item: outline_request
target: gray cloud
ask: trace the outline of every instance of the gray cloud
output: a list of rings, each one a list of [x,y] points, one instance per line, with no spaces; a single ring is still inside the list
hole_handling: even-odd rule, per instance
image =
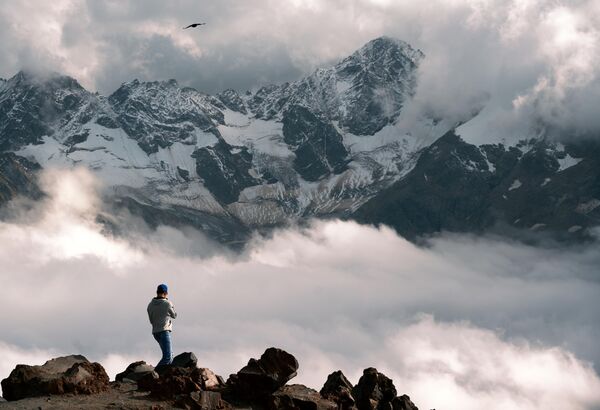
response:
[[[415,120],[424,114],[446,119],[450,124],[463,121],[485,106],[487,115],[482,116],[474,138],[501,137],[517,134],[524,136],[544,128],[550,133],[589,135],[597,134],[600,129],[596,108],[600,100],[600,9],[595,0],[579,0],[563,3],[547,0],[518,1],[436,0],[425,2],[400,2],[384,0],[292,0],[283,3],[273,0],[203,2],[192,0],[169,2],[132,0],[103,2],[62,0],[51,3],[29,0],[5,5],[0,12],[0,43],[4,51],[0,74],[8,77],[24,66],[44,67],[73,75],[90,88],[109,94],[121,83],[135,77],[145,80],[176,78],[182,83],[212,93],[228,88],[249,89],[265,84],[293,80],[319,66],[340,59],[377,36],[389,35],[403,39],[424,51],[427,56],[421,68],[418,92],[411,107],[406,107],[402,122],[416,133]],[[207,26],[194,30],[181,30],[183,25],[196,20],[207,21]]]
[[[225,375],[240,368],[251,357],[272,345],[283,347],[297,356],[302,366],[297,381],[318,388],[330,371],[340,368],[356,383],[363,367],[375,366],[395,379],[400,391],[425,408],[471,409],[546,408],[585,409],[600,405],[600,379],[589,363],[600,363],[596,341],[600,336],[598,313],[600,252],[596,246],[547,250],[489,238],[445,235],[431,241],[428,248],[418,248],[386,228],[378,229],[340,221],[316,222],[309,227],[277,231],[272,238],[257,237],[241,255],[223,251],[206,239],[198,247],[199,234],[163,227],[153,234],[128,240],[104,236],[93,218],[102,203],[95,193],[101,188],[89,172],[81,169],[73,171],[47,171],[42,179],[50,196],[33,214],[22,215],[21,221],[0,222],[0,279],[3,284],[3,302],[12,308],[0,311],[0,322],[5,324],[0,342],[0,377],[4,377],[18,361],[39,363],[55,354],[79,352],[103,363],[113,375],[134,360],[156,361],[158,354],[144,311],[157,283],[168,282],[179,315],[174,335],[175,351],[195,351],[203,364]]]

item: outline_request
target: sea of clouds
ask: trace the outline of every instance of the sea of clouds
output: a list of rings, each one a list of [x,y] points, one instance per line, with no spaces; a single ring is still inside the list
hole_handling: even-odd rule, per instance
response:
[[[28,210],[0,223],[0,277],[4,310],[0,310],[0,378],[6,377],[17,363],[40,364],[56,355],[80,353],[103,364],[112,377],[136,359],[156,363],[161,353],[152,336],[145,309],[158,283],[167,282],[178,316],[173,329],[174,352],[194,351],[201,364],[226,377],[270,346],[282,347],[297,357],[301,368],[295,381],[319,389],[329,373],[340,368],[355,384],[364,368],[374,366],[393,379],[400,394],[408,394],[420,408],[469,409],[600,409],[600,378],[597,372],[600,356],[596,341],[600,338],[599,306],[600,294],[600,251],[596,245],[567,248],[538,248],[499,239],[443,234],[419,248],[385,227],[379,229],[341,221],[316,221],[308,227],[282,229],[267,237],[255,237],[241,254],[221,248],[197,232],[161,227],[149,235],[127,234],[127,238],[108,236],[94,218],[101,206],[101,186],[87,170],[46,170],[42,179],[48,197]]]

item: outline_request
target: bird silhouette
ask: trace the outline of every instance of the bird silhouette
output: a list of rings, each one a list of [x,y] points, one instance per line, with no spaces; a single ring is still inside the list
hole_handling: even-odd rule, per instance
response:
[[[205,23],[194,23],[187,26],[182,29],[195,28],[199,26],[207,24]]]

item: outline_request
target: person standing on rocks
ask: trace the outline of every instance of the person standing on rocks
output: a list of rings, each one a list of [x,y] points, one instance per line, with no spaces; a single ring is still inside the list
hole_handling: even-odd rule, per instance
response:
[[[173,356],[171,344],[172,320],[178,316],[174,309],[172,302],[168,300],[168,288],[166,284],[160,284],[157,288],[157,296],[151,300],[147,308],[148,315],[152,328],[152,332],[155,339],[158,342],[162,352],[162,358],[156,366],[172,364]]]

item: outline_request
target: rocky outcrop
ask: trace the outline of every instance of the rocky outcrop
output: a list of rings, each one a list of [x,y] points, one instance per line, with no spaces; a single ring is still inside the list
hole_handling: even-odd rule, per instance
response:
[[[38,408],[40,403],[59,409],[80,408],[103,408],[119,403],[125,408],[137,409],[146,408],[170,408],[175,407],[188,409],[217,410],[240,408],[254,408],[271,410],[418,410],[407,395],[397,397],[393,381],[373,368],[365,369],[363,375],[354,387],[340,370],[331,373],[320,392],[300,384],[286,385],[296,375],[299,365],[294,356],[282,349],[268,348],[259,359],[252,359],[238,372],[230,376],[227,382],[209,369],[197,367],[197,357],[191,352],[182,353],[176,357],[175,365],[164,366],[160,372],[155,372],[153,367],[142,361],[132,363],[116,377],[117,381],[109,384],[108,377],[99,363],[91,363],[82,356],[69,356],[53,359],[40,366],[18,365],[7,379],[1,382],[6,400],[23,400],[17,408]],[[67,393],[82,395],[76,402]],[[36,400],[36,396],[50,396]]]
[[[241,369],[238,373],[231,375],[227,382],[229,390],[236,398],[253,402],[262,402],[266,398],[282,387],[291,379],[296,376],[299,365],[295,357],[281,349],[273,348],[268,348],[259,359],[250,359],[247,365]]]
[[[196,172],[203,180],[206,187],[210,190],[211,194],[220,201],[227,204],[237,201],[240,193],[243,189],[257,184],[260,182],[249,173],[252,166],[252,156],[246,147],[239,147],[236,149],[223,141],[220,142],[211,147],[204,147],[197,150],[192,154],[196,161]]]
[[[306,181],[315,181],[332,173],[338,174],[345,170],[349,161],[349,154],[343,143],[343,137],[332,124],[321,119],[303,106],[293,105],[285,112],[283,118],[283,130],[284,140],[295,154],[294,168]]]
[[[161,148],[165,148],[177,142],[195,145],[198,134],[205,132],[214,134],[216,140],[219,136],[214,124],[223,123],[223,114],[214,105],[216,98],[205,95],[194,89],[186,87],[180,87],[175,80],[147,82],[133,81],[124,84],[109,97],[108,101],[116,116],[116,121],[127,134],[138,142],[139,146],[148,154],[155,153]],[[172,101],[179,101],[177,105],[172,104]]]
[[[378,372],[376,368],[366,368],[358,383],[353,389],[353,396],[356,400],[356,404],[359,410],[389,409],[393,400],[396,398],[397,394],[393,381],[383,374]]]
[[[40,169],[39,165],[28,160],[13,153],[0,153],[0,205],[8,201],[18,195],[23,195],[35,199],[39,198],[43,195],[37,184],[36,172]]]
[[[1,381],[4,397],[10,401],[31,397],[55,394],[90,394],[97,393],[107,390],[109,386],[109,378],[104,369],[99,363],[90,363],[84,356],[76,355],[71,355],[50,360],[40,366],[18,365],[11,373],[8,378]]]
[[[345,376],[340,369],[330,374],[320,392],[321,396],[335,402],[340,410],[347,410],[355,408],[355,401],[352,395],[353,386]]]
[[[126,381],[133,382],[137,382],[141,379],[148,376],[155,379],[158,378],[158,374],[154,371],[154,367],[148,364],[144,361],[140,361],[130,364],[126,369],[126,370],[116,375],[115,380],[121,382]]]
[[[302,385],[294,384],[295,385],[284,386],[269,397],[267,401],[267,408],[273,410],[337,410],[338,406],[335,402],[322,397],[317,391]]]
[[[392,409],[395,410],[418,410],[418,409],[415,404],[411,401],[409,396],[405,395],[401,395],[403,396],[396,397],[393,401],[392,399]]]
[[[175,367],[192,368],[196,368],[198,361],[196,355],[192,352],[184,352],[174,357],[171,366]]]
[[[597,142],[573,143],[564,147],[547,141],[524,141],[513,147],[506,147],[501,144],[476,146],[464,141],[451,130],[422,152],[415,166],[405,177],[379,193],[359,208],[351,217],[359,222],[389,225],[410,240],[444,231],[477,233],[492,232],[521,239],[532,240],[550,237],[560,240],[571,241],[588,240],[594,238],[590,229],[600,215],[600,184],[600,146]]]

